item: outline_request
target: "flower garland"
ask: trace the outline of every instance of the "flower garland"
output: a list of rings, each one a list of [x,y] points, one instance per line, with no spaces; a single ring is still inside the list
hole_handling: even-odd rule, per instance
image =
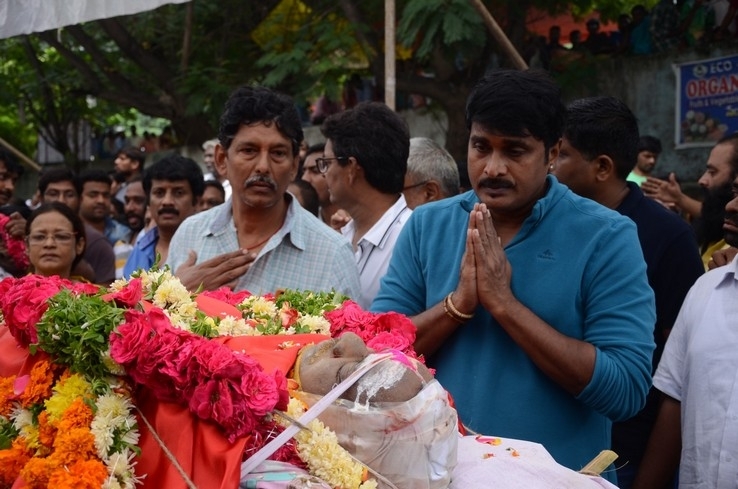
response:
[[[10,220],[10,218],[4,214],[0,214],[0,238],[5,244],[9,256],[13,261],[18,270],[24,271],[27,270],[30,264],[28,257],[24,240],[13,237],[7,231],[6,226]]]
[[[194,416],[217,424],[230,442],[249,434],[245,456],[258,450],[284,429],[271,414],[276,410],[297,413],[298,405],[289,401],[286,377],[281,373],[267,375],[257,360],[209,338],[237,335],[287,335],[310,332],[339,336],[348,330],[358,333],[372,349],[395,348],[412,356],[415,329],[409,319],[399,314],[370,314],[339,294],[287,291],[261,297],[225,289],[193,295],[166,269],[138,272],[131,280],[115,281],[108,290],[51,277],[30,276],[0,281],[0,307],[5,323],[20,345],[28,347],[32,354],[40,350],[50,355],[55,363],[39,360],[28,378],[0,378],[0,488],[9,487],[19,475],[31,487],[73,487],[132,488],[142,480],[134,474],[138,432],[130,390],[120,378],[125,373],[135,385],[147,386],[159,400],[184,403]],[[304,433],[272,455],[273,459],[307,466],[334,487],[370,489],[376,483],[366,479],[366,469],[349,456],[326,427],[314,421],[312,434]],[[234,306],[230,314],[209,316],[203,313],[201,300],[211,298]],[[57,474],[59,467],[66,467],[63,474]]]

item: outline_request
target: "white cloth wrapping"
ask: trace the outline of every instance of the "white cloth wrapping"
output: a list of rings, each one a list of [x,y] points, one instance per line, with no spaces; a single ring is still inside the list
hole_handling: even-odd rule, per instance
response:
[[[456,411],[450,406],[447,393],[436,380],[432,380],[412,400],[402,403],[376,403],[369,407],[341,399],[326,409],[318,418],[335,432],[341,445],[374,471],[391,481],[399,489],[444,489],[448,487],[457,457],[458,428]],[[320,398],[306,393],[301,398],[310,405]],[[380,488],[391,487],[378,480]]]

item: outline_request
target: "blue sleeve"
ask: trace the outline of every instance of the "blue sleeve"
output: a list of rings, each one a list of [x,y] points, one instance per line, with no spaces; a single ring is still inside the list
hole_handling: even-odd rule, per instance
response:
[[[653,292],[647,281],[646,268],[634,224],[629,220],[621,220],[613,224],[610,232],[601,237],[599,245],[590,258],[582,278],[586,304],[584,339],[596,347],[596,358],[592,380],[576,398],[614,421],[628,419],[643,408],[651,383],[651,367],[654,344],[655,305]]]
[[[154,261],[148,252],[140,247],[138,243],[137,243],[132,250],[123,268],[123,277],[127,279],[130,278],[132,273],[140,269],[149,270],[153,265]]]

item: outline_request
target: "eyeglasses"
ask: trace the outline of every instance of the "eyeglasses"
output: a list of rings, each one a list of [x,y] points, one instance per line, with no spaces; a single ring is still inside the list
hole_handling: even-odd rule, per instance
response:
[[[320,173],[325,174],[330,166],[331,161],[335,160],[338,161],[345,160],[343,161],[350,159],[347,157],[336,157],[330,158],[322,157],[316,159],[316,165]]]
[[[320,175],[321,173],[317,165],[312,165],[314,166],[305,166],[303,169],[304,173],[309,173],[315,175]]]
[[[425,180],[425,181],[404,187],[402,190],[404,191],[412,189],[424,185],[429,182],[429,180]]]
[[[55,244],[60,244],[65,245],[71,243],[75,237],[76,233],[58,232],[60,233],[46,234],[39,233],[28,235],[28,244],[36,246],[45,244],[50,237]]]

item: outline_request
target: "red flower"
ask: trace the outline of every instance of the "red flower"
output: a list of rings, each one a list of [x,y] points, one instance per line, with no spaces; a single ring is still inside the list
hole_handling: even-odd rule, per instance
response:
[[[28,275],[18,279],[8,278],[0,283],[1,308],[6,324],[18,343],[25,347],[38,341],[36,330],[36,326],[48,307],[47,300],[63,289],[74,289],[73,283],[57,276],[47,277],[36,275]]]
[[[114,301],[119,307],[132,308],[136,306],[143,297],[143,289],[142,280],[140,277],[131,280],[124,288],[116,292],[103,295],[102,298],[106,301]]]
[[[390,349],[398,350],[404,352],[412,351],[412,344],[404,336],[384,331],[379,333],[374,337],[367,341],[367,347],[377,352],[379,352]]]
[[[299,316],[299,312],[295,309],[290,306],[288,302],[283,303],[279,313],[283,328],[287,329],[293,325],[297,320]]]
[[[120,325],[110,336],[110,351],[112,359],[116,362],[126,367],[135,363],[142,351],[150,341],[153,331],[146,314],[133,310],[129,310],[125,312],[125,322]]]
[[[353,332],[363,338],[362,333],[373,321],[373,314],[363,310],[358,304],[352,301],[348,300],[339,308],[324,314],[325,318],[331,323],[331,335],[334,337],[340,336],[340,334],[348,331]]]
[[[245,290],[237,292],[232,291],[230,288],[224,286],[213,291],[203,291],[200,295],[214,298],[224,302],[233,306],[236,306],[252,295],[250,292]]]

